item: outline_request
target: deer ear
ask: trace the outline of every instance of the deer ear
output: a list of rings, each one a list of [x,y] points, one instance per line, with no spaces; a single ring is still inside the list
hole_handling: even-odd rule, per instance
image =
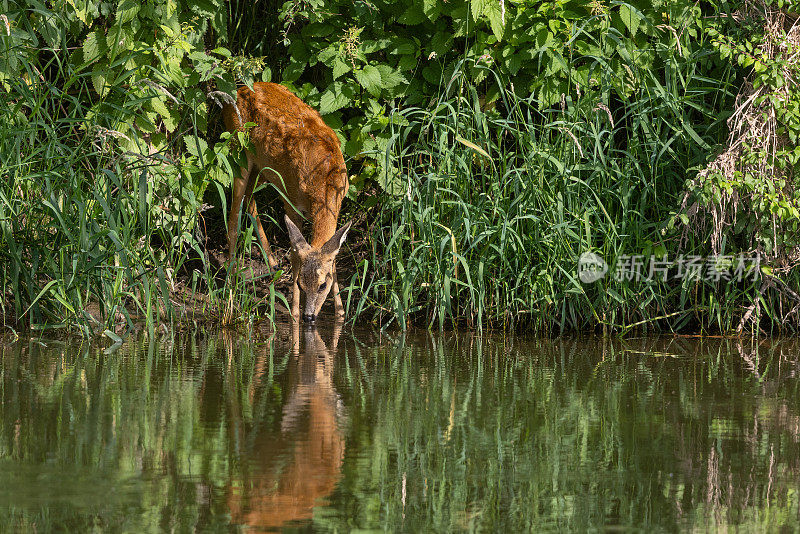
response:
[[[321,248],[321,252],[326,255],[330,255],[335,256],[338,252],[345,240],[353,221],[351,220],[341,227]]]
[[[285,215],[285,220],[291,243],[293,248],[299,252],[311,247],[307,243],[300,230],[293,222],[288,215]]]

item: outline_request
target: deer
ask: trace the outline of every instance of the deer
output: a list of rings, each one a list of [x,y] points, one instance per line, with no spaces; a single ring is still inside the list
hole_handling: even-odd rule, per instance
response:
[[[340,294],[335,261],[352,224],[352,220],[336,230],[341,204],[348,187],[348,176],[338,137],[317,112],[285,87],[274,83],[255,82],[252,89],[246,86],[238,89],[236,105],[225,103],[222,110],[224,123],[228,132],[244,131],[244,124],[256,123],[249,131],[249,147],[246,151],[246,164],[232,183],[232,197],[227,226],[230,265],[234,262],[240,212],[243,206],[255,220],[256,232],[267,259],[270,270],[276,270],[277,265],[259,217],[253,193],[257,185],[268,182],[277,188],[284,201],[285,220],[291,243],[292,287],[291,315],[296,322],[300,319],[300,290],[305,294],[304,321],[314,323],[329,293],[333,292],[336,319],[344,318],[344,310]],[[311,243],[307,242],[301,231],[303,218],[309,219],[312,229]]]

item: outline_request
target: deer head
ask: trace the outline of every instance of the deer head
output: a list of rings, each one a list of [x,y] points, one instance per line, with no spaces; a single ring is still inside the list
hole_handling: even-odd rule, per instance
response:
[[[353,221],[348,222],[336,231],[330,239],[320,247],[316,248],[308,244],[298,227],[286,215],[285,219],[292,247],[292,258],[294,281],[306,295],[303,319],[310,323],[315,322],[317,314],[328,295],[335,280],[335,259],[345,239]]]

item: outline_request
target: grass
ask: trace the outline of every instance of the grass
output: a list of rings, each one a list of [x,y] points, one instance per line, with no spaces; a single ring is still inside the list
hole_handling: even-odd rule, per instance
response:
[[[109,107],[106,116],[89,115],[89,108],[98,101],[87,73],[71,71],[56,53],[47,64],[36,66],[30,64],[25,78],[5,79],[9,90],[0,92],[1,119],[6,126],[0,130],[0,264],[0,311],[4,329],[26,327],[36,330],[71,330],[89,336],[100,332],[113,339],[142,326],[150,332],[162,325],[173,327],[201,322],[224,326],[258,319],[264,309],[268,320],[273,318],[277,293],[270,284],[265,303],[254,297],[253,285],[260,280],[245,277],[241,270],[227,272],[211,261],[197,222],[199,206],[181,172],[174,172],[180,159],[168,153],[147,158],[119,150],[113,139],[120,136],[114,127],[132,110]],[[249,230],[239,239],[247,251],[255,241]]]
[[[758,326],[796,328],[797,321],[785,323],[778,309],[786,303],[778,292],[764,292],[763,280],[746,279],[739,282],[674,277],[646,279],[650,257],[710,256],[708,243],[686,235],[683,226],[674,224],[687,177],[708,158],[710,147],[724,141],[723,110],[731,103],[736,89],[730,76],[714,80],[690,67],[665,85],[656,80],[610,109],[597,100],[567,98],[559,108],[541,110],[535,98],[518,96],[509,82],[490,71],[486,78],[502,92],[495,110],[487,110],[479,97],[484,93],[461,72],[454,74],[430,107],[398,109],[400,126],[383,157],[398,169],[394,198],[384,207],[372,229],[373,270],[367,280],[359,273],[353,283],[365,286],[359,309],[372,309],[377,321],[405,328],[412,324],[431,328],[462,324],[470,328],[526,328],[542,333],[563,333],[569,331],[690,330],[731,332],[741,325],[756,331]],[[611,264],[607,277],[591,284],[581,283],[576,272],[579,256],[591,250]],[[622,255],[642,255],[646,258],[641,280],[614,279],[614,261]],[[745,244],[729,243],[723,254],[736,254],[747,250]],[[686,65],[697,65],[701,58],[689,57]]]
[[[796,299],[800,276],[797,269],[737,282],[687,277],[627,279],[613,276],[622,255],[642,255],[646,276],[649,258],[709,257],[709,235],[687,231],[679,213],[687,182],[727,138],[726,119],[741,81],[731,68],[708,71],[708,47],[698,46],[657,71],[631,70],[632,84],[624,98],[615,96],[615,74],[602,58],[580,57],[574,62],[594,61],[597,87],[590,95],[577,90],[552,108],[541,108],[535,95],[525,95],[489,66],[483,66],[480,83],[469,77],[466,61],[442,82],[439,94],[425,107],[397,107],[389,124],[394,136],[384,151],[371,154],[388,169],[389,193],[365,210],[362,247],[350,251],[358,260],[343,291],[350,320],[406,328],[410,326],[521,329],[548,334],[575,331],[794,331],[799,326]],[[133,330],[201,324],[232,326],[274,318],[278,304],[289,305],[269,277],[252,277],[242,268],[229,270],[209,253],[203,220],[204,201],[227,211],[225,182],[235,170],[204,138],[193,100],[179,92],[170,95],[179,126],[160,151],[150,152],[147,135],[135,127],[120,133],[144,108],[120,81],[101,96],[95,89],[90,70],[65,59],[68,50],[53,50],[24,65],[24,76],[3,79],[6,90],[0,93],[0,220],[0,316],[3,328],[77,331],[87,336],[102,333],[116,342]],[[602,280],[584,285],[577,276],[578,257],[592,251],[608,261],[611,270]],[[722,255],[747,254],[751,244],[732,240],[722,243]],[[250,224],[242,224],[241,250],[248,251],[256,244]],[[233,33],[243,40],[251,33],[244,25]],[[499,95],[487,104],[486,95]]]

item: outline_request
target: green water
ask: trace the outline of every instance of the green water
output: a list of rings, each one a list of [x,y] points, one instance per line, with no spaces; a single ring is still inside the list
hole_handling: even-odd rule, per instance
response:
[[[273,530],[501,531],[682,530],[800,530],[800,398],[798,384],[800,345],[792,341],[745,342],[680,338],[548,340],[468,335],[384,335],[321,326],[317,330],[281,328],[271,340],[250,341],[234,335],[168,337],[155,341],[131,341],[107,355],[99,345],[34,341],[0,342],[2,364],[0,426],[0,531],[127,532]]]

